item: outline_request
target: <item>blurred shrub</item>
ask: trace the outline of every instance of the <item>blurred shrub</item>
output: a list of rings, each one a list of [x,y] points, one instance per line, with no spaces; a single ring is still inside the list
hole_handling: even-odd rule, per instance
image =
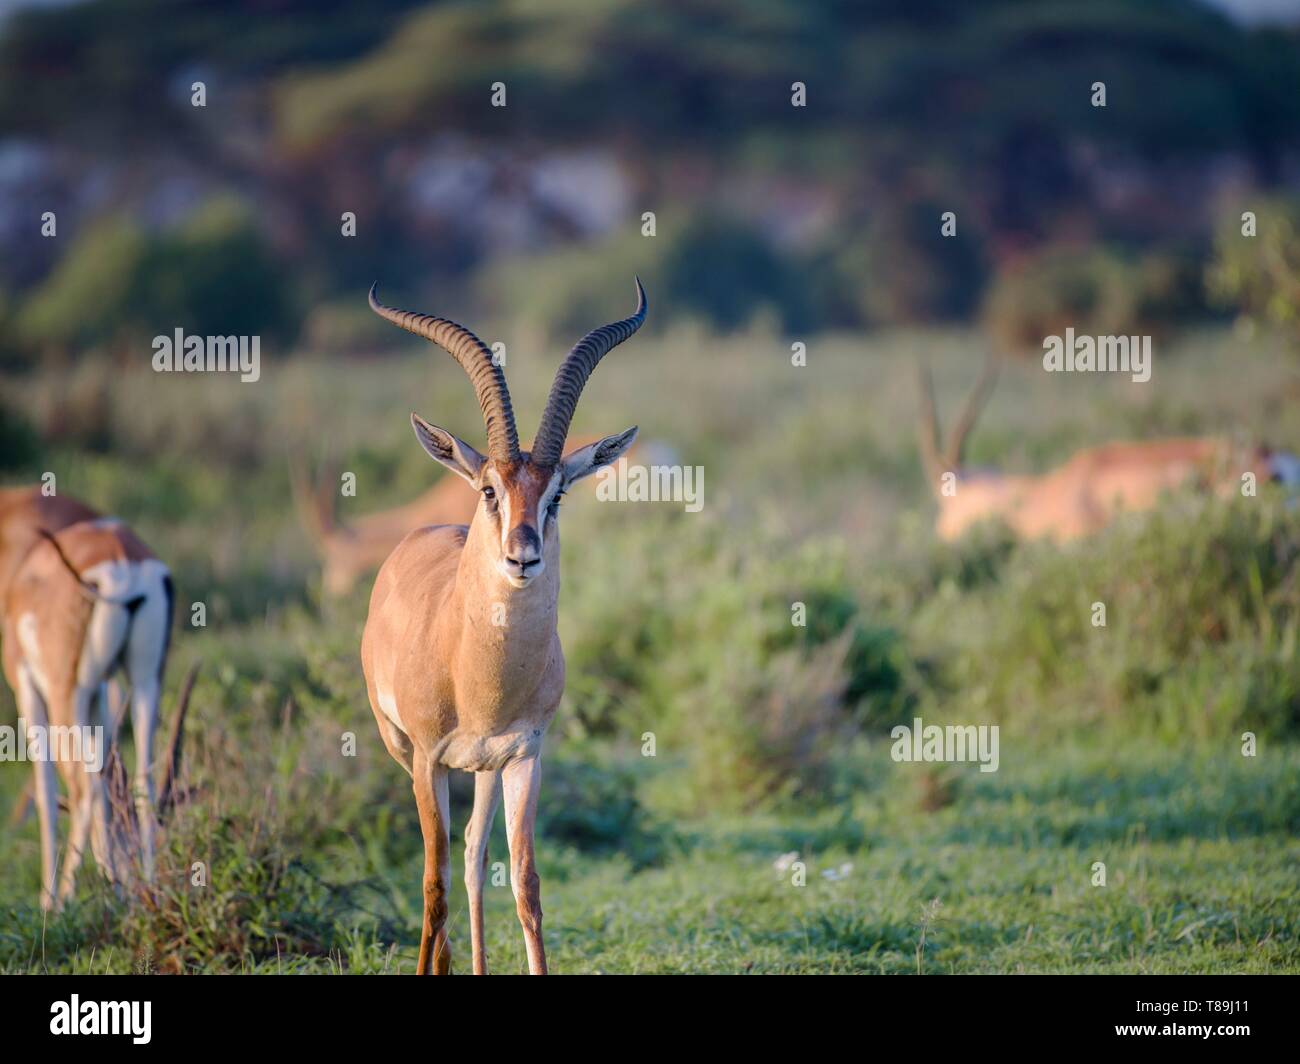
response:
[[[734,330],[762,313],[774,314],[785,330],[806,326],[814,302],[809,277],[798,263],[778,253],[758,231],[738,219],[706,215],[673,218],[660,215],[655,237],[642,236],[638,226],[595,246],[569,247],[524,260],[501,261],[485,268],[476,285],[482,299],[499,311],[509,311],[548,336],[580,338],[588,329],[631,312],[632,275],[639,275],[645,284],[656,322],[674,315],[698,318],[721,330]]]
[[[401,340],[401,333],[371,311],[362,294],[313,306],[304,319],[300,345],[312,354],[353,356],[394,348]]]
[[[1136,317],[1153,336],[1164,336],[1205,319],[1209,313],[1202,276],[1204,256],[1198,249],[1184,247],[1150,252],[1143,255],[1136,265],[1137,297]]]
[[[946,660],[943,685],[958,713],[977,713],[1027,731],[1052,736],[1074,734],[1102,723],[1112,733],[1138,735],[1157,733],[1168,739],[1235,739],[1243,729],[1274,736],[1295,735],[1300,721],[1300,516],[1269,494],[1233,504],[1189,494],[1173,500],[1161,511],[1120,521],[1105,534],[1063,551],[1038,544],[1019,548],[1000,582],[963,595],[950,588],[930,600],[915,638],[936,647]],[[1106,627],[1092,627],[1093,602],[1106,604]]]
[[[940,226],[943,207],[925,202],[877,212],[863,229],[848,227],[853,239],[845,241],[832,257],[837,281],[849,290],[857,321],[893,325],[961,319],[970,316],[978,302],[984,282],[983,256],[979,239],[971,235],[968,224],[959,224],[953,236],[943,237]]]
[[[80,361],[67,372],[45,378],[42,387],[33,390],[30,409],[45,443],[104,453],[111,449],[115,442],[114,419],[118,416],[139,420],[143,415],[142,410],[123,411],[116,401],[119,375],[105,358],[89,358]]]
[[[585,560],[582,578],[568,586],[561,625],[569,668],[565,726],[589,734],[639,736],[654,731],[660,754],[681,759],[686,767],[674,786],[671,812],[681,814],[712,808],[747,809],[795,798],[815,800],[827,793],[833,760],[847,735],[867,724],[895,720],[914,700],[915,674],[902,633],[864,611],[858,581],[851,577],[843,544],[830,544],[793,550],[750,542],[741,547],[714,520],[680,518],[668,527],[649,521],[619,528],[621,551]],[[794,603],[802,603],[802,625],[794,623]]]
[[[116,340],[121,333],[139,325],[141,308],[132,302],[147,253],[148,237],[137,225],[122,218],[108,218],[92,225],[80,235],[49,277],[23,304],[16,319],[19,338],[31,349]]]
[[[257,334],[279,336],[290,330],[291,309],[285,281],[289,274],[273,260],[255,216],[246,206],[231,198],[212,199],[177,228],[152,241],[133,295],[151,308],[150,321],[173,322],[199,334]]]
[[[847,707],[859,707],[869,699],[877,709],[869,716],[892,722],[910,703],[906,685],[910,668],[902,634],[890,626],[870,622],[864,617],[858,596],[841,582],[827,585],[791,589],[782,599],[803,601],[806,611],[806,625],[781,624],[772,630],[769,645],[774,651],[800,646],[812,649],[841,640],[845,641],[839,661],[844,683],[843,699]],[[784,620],[781,601],[773,601],[765,607]]]
[[[0,288],[0,370],[23,367],[28,361],[27,353],[17,334],[16,308],[15,299],[6,291]]]
[[[1205,314],[1196,279],[1194,260],[1187,256],[1165,252],[1134,259],[1106,246],[1051,245],[1016,266],[998,273],[981,307],[984,326],[998,345],[1009,352],[1041,352],[1044,337],[1063,334],[1066,328],[1095,335],[1155,335],[1190,324],[1189,318]]]
[[[0,471],[19,470],[34,464],[40,453],[40,440],[35,430],[25,418],[5,402],[0,401]]]
[[[31,349],[134,343],[147,353],[150,338],[180,328],[199,335],[284,335],[290,327],[290,310],[284,271],[275,264],[251,213],[235,200],[217,199],[208,202],[177,228],[154,234],[121,217],[105,219],[87,229],[51,274],[22,307],[16,324],[20,339]]]
[[[687,749],[690,770],[680,794],[684,808],[746,810],[794,798],[815,799],[827,788],[832,755],[840,744],[847,721],[843,702],[847,684],[843,661],[848,635],[810,651],[758,655],[749,647],[729,646],[727,667],[716,668],[679,694],[671,736]]]
[[[1251,324],[1266,324],[1281,328],[1294,337],[1300,337],[1300,199],[1277,198],[1260,202],[1255,208],[1256,236],[1243,236],[1240,211],[1224,216],[1216,232],[1213,261],[1207,272],[1206,284],[1210,297],[1219,305],[1234,308]]]
[[[782,330],[952,320],[970,315],[979,298],[982,281],[982,255],[978,241],[961,228],[951,239],[940,235],[940,208],[921,204],[899,212],[886,211],[866,226],[847,224],[831,239],[805,251],[779,250],[754,225],[733,216],[710,214],[658,217],[656,237],[641,237],[639,229],[608,240],[599,247],[568,247],[526,260],[490,264],[478,280],[478,293],[488,305],[518,314],[547,335],[578,335],[611,316],[610,307],[623,307],[631,274],[642,276],[659,320],[680,316],[697,319],[723,332],[743,328],[757,316],[772,315]]]
[[[637,780],[634,773],[618,765],[603,764],[593,755],[584,760],[562,755],[548,758],[547,779],[540,801],[539,823],[547,837],[593,855],[621,854],[637,869],[659,863],[665,855],[665,847],[672,834],[671,829],[650,816],[637,797]]]

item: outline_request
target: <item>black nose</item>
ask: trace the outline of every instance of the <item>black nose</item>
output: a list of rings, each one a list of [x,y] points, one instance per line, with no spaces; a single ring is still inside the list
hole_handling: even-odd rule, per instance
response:
[[[507,560],[518,566],[524,571],[540,562],[540,540],[535,530],[531,527],[521,525],[512,530],[507,539],[505,555]]]

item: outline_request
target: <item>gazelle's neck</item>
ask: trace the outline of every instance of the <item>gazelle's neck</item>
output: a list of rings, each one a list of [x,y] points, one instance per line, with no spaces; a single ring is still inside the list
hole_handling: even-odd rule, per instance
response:
[[[460,625],[460,652],[463,661],[472,657],[476,669],[499,676],[507,685],[516,683],[526,688],[540,677],[556,636],[560,577],[558,530],[552,526],[543,550],[544,570],[526,588],[513,587],[499,567],[493,528],[489,521],[472,520],[458,566],[453,607],[446,613]]]

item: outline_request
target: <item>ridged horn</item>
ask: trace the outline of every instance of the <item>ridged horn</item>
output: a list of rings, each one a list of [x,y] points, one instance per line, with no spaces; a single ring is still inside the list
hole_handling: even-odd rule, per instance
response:
[[[632,336],[643,325],[647,310],[646,294],[640,280],[635,278],[638,300],[636,309],[632,316],[591,331],[574,346],[557,371],[531,452],[531,461],[538,466],[551,467],[559,462],[577,403],[586,382],[600,360],[612,349]]]
[[[918,432],[918,447],[926,476],[932,491],[938,492],[940,479],[946,467],[940,453],[938,421],[932,378],[928,366],[922,364],[917,366],[917,385],[919,401]]]
[[[512,461],[519,459],[518,437],[510,398],[504,374],[487,345],[468,329],[448,319],[388,307],[377,299],[377,281],[369,291],[369,305],[375,313],[401,328],[436,344],[445,350],[459,363],[469,376],[482,412],[487,432],[487,453],[491,459]]]
[[[990,352],[979,377],[950,435],[945,456],[950,469],[956,470],[963,464],[966,441],[991,393],[999,375],[1000,363],[996,355]]]

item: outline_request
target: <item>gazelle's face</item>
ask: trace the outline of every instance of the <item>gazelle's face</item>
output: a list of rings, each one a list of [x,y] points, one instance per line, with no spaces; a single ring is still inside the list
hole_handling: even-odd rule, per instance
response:
[[[495,568],[510,585],[520,590],[529,586],[544,572],[547,549],[556,535],[561,498],[572,484],[618,459],[631,445],[637,433],[636,427],[575,450],[551,468],[535,465],[526,452],[513,460],[488,458],[464,442],[413,414],[412,421],[417,437],[427,453],[469,482],[481,495],[474,520],[486,522]]]
[[[563,464],[548,470],[534,466],[524,455],[521,461],[507,463],[490,460],[484,461],[476,484],[481,496],[476,519],[486,521],[493,533],[493,542],[497,550],[496,566],[507,581],[516,588],[525,588],[545,570],[544,549],[557,527],[559,505],[565,489]]]

